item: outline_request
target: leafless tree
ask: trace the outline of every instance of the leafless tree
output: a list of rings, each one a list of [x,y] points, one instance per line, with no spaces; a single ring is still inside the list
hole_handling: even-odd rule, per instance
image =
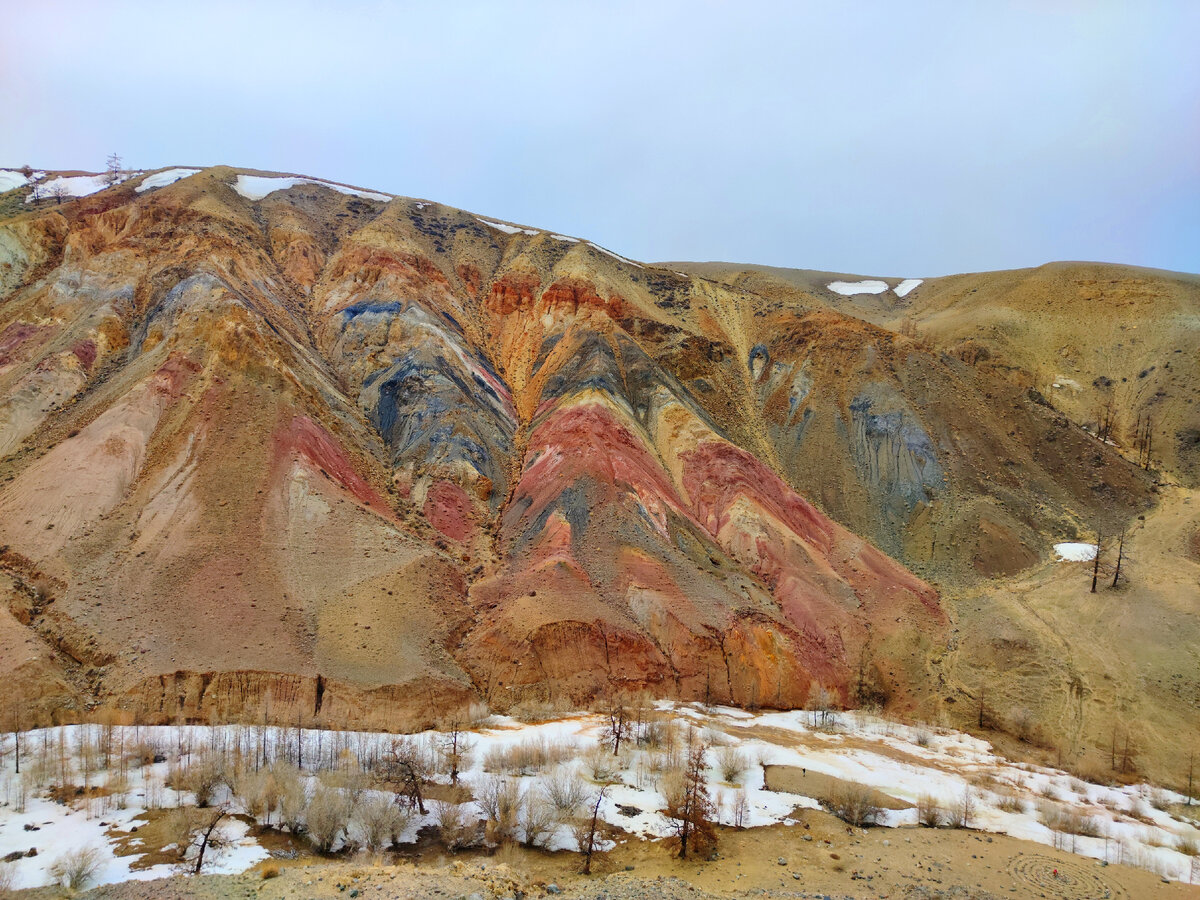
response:
[[[415,806],[421,815],[425,815],[427,811],[424,802],[422,789],[430,774],[427,755],[414,739],[407,737],[401,737],[394,740],[380,762],[376,773],[381,780],[395,787],[411,806]]]
[[[467,733],[463,731],[462,723],[458,716],[453,716],[447,724],[446,731],[439,736],[439,752],[443,768],[449,775],[453,785],[457,785],[461,770],[469,765],[470,754],[473,749],[473,743]]]
[[[592,862],[594,853],[601,849],[603,841],[601,834],[601,822],[598,814],[608,789],[606,784],[600,788],[589,802],[590,814],[573,828],[576,842],[580,852],[584,859],[582,874],[590,875]]]
[[[104,183],[109,187],[119,183],[122,179],[122,167],[123,163],[120,155],[114,152],[110,154],[106,161],[106,170],[103,176]]]
[[[689,850],[702,854],[706,851],[715,848],[717,840],[713,822],[715,812],[705,779],[707,746],[693,729],[689,734],[684,770],[665,780],[664,792],[667,803],[664,815],[671,820],[671,827],[678,841],[680,859],[686,859]]]
[[[1121,568],[1124,557],[1123,554],[1123,547],[1126,535],[1126,533],[1123,529],[1120,534],[1118,546],[1118,556],[1112,584],[1112,587],[1116,588],[1121,572]]]
[[[72,195],[70,190],[63,180],[59,179],[54,182],[50,189],[50,195],[55,201],[55,205],[61,205],[65,200],[69,200]]]
[[[1100,562],[1103,545],[1103,534],[1097,533],[1096,551],[1094,559],[1093,573],[1090,593],[1096,593]]]

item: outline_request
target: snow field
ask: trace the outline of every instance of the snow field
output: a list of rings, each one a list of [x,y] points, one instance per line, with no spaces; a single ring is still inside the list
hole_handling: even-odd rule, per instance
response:
[[[246,199],[253,201],[261,200],[275,191],[286,190],[301,184],[310,184],[323,186],[347,195],[384,202],[390,201],[393,196],[376,192],[360,190],[325,181],[303,177],[271,176],[254,176],[239,174],[235,182],[232,186],[236,192]]]
[[[801,711],[750,713],[742,710],[659,703],[660,721],[627,738],[618,757],[600,747],[608,720],[593,714],[577,714],[534,724],[494,715],[463,735],[468,748],[461,758],[459,781],[475,798],[462,804],[460,819],[484,819],[481,803],[488,794],[507,787],[512,796],[560,797],[569,784],[583,800],[574,807],[579,814],[607,781],[599,819],[629,833],[653,839],[671,834],[663,783],[681,760],[688,726],[708,744],[706,779],[721,824],[749,827],[794,823],[797,810],[820,806],[814,797],[765,790],[765,765],[793,766],[874,788],[911,806],[882,813],[880,824],[892,828],[917,826],[918,804],[934,803],[949,812],[970,796],[969,827],[1055,846],[1097,859],[1138,865],[1174,879],[1187,880],[1192,859],[1176,848],[1200,841],[1200,829],[1164,811],[1184,797],[1144,785],[1112,787],[1080,781],[1061,771],[1011,762],[995,754],[989,743],[955,731],[899,724],[860,713],[836,713],[834,728],[815,728],[812,714]],[[448,784],[444,733],[428,732],[402,738],[390,734],[244,726],[167,726],[112,729],[114,742],[149,745],[163,761],[117,773],[86,765],[81,736],[95,742],[101,726],[66,726],[22,734],[22,775],[15,775],[12,735],[0,735],[0,856],[37,846],[38,856],[14,861],[18,887],[45,885],[53,861],[68,849],[94,845],[104,854],[99,882],[161,877],[169,866],[132,870],[136,856],[116,856],[108,831],[129,832],[149,810],[196,802],[194,796],[167,788],[170,771],[217,754],[247,766],[302,757],[304,789],[310,801],[318,790],[338,785],[337,772],[374,769],[399,739],[429,763],[430,782]],[[224,825],[230,848],[204,863],[205,872],[242,872],[268,855],[247,833],[245,822],[233,818]],[[109,787],[118,794],[61,804],[48,797],[48,785],[61,782],[64,765],[67,783]],[[398,836],[399,843],[415,841],[420,829],[438,824],[443,804],[426,800],[427,814],[413,813]],[[549,849],[576,849],[569,819],[562,813],[549,826],[542,845]],[[248,813],[224,787],[221,797],[235,813]],[[359,792],[361,797],[394,797],[380,785]],[[351,839],[346,833],[335,842],[335,849]],[[731,765],[736,777],[723,780]]]
[[[887,291],[889,287],[886,282],[879,280],[865,280],[857,282],[836,281],[827,285],[828,289],[843,296],[851,296],[859,294],[881,294]]]
[[[174,168],[147,176],[135,189],[135,192],[140,193],[153,189],[166,186],[182,179],[199,173],[201,169],[189,168]]]

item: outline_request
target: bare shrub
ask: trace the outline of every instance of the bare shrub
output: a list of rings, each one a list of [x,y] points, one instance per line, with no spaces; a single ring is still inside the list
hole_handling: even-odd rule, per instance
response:
[[[204,808],[211,806],[218,802],[223,791],[230,786],[231,780],[229,771],[224,762],[214,756],[205,755],[181,772],[176,784],[178,790],[190,791],[195,794],[197,807]]]
[[[864,828],[876,825],[882,813],[882,809],[875,801],[871,788],[857,784],[847,784],[837,787],[831,794],[827,802],[831,812],[839,818],[851,825]]]
[[[547,797],[559,814],[565,817],[573,816],[587,799],[588,792],[585,784],[574,772],[566,768],[558,768],[545,780],[544,785]]]
[[[486,754],[483,761],[483,767],[486,772],[516,775],[533,775],[571,759],[577,749],[572,743],[550,744],[543,738],[527,738],[519,743],[505,747],[496,747]]]
[[[735,792],[732,804],[732,823],[734,827],[740,829],[746,826],[750,812],[750,807],[746,790],[742,788]]]
[[[944,810],[930,794],[924,794],[919,797],[917,805],[918,821],[921,826],[931,828],[941,827],[946,822],[946,815]]]
[[[1013,791],[1003,791],[998,793],[997,807],[1003,811],[1014,813],[1024,813],[1027,805]]]
[[[260,871],[260,876],[262,880],[268,880],[278,877],[281,873],[281,869],[278,863],[271,862],[263,865]]]
[[[305,810],[308,798],[306,781],[296,768],[283,764],[278,764],[272,768],[272,774],[276,781],[278,797],[279,822],[293,834],[302,834],[305,826]]]
[[[1083,814],[1079,809],[1048,803],[1039,804],[1039,818],[1050,830],[1061,833],[1092,837],[1101,837],[1101,830],[1099,822],[1094,818]]]
[[[515,781],[507,778],[493,776],[482,781],[478,789],[476,803],[485,818],[491,839],[499,844],[512,841],[516,835],[521,797],[519,786]]]
[[[519,820],[519,834],[522,845],[527,848],[544,847],[554,833],[559,821],[554,805],[547,799],[545,792],[532,786],[526,789],[520,801]]]
[[[70,891],[82,890],[92,882],[102,866],[102,855],[97,848],[89,846],[70,851],[57,858],[47,870],[52,882]]]
[[[14,865],[10,863],[0,861],[0,897],[7,897],[12,889],[15,879],[16,870]]]
[[[973,791],[968,785],[964,790],[961,796],[951,807],[949,818],[950,825],[957,828],[969,828],[975,813],[975,796]]]
[[[329,853],[341,838],[348,824],[354,808],[349,798],[338,789],[319,784],[308,804],[305,816],[305,826],[309,840],[320,853]]]
[[[928,728],[918,727],[914,734],[914,741],[919,747],[926,748],[930,747],[932,743],[932,734]]]
[[[473,846],[478,842],[476,821],[472,819],[464,806],[446,801],[434,801],[433,812],[440,839],[444,847],[453,852]]]
[[[627,757],[616,755],[609,751],[606,745],[599,744],[592,747],[583,758],[585,772],[595,781],[599,783],[611,783],[618,780],[620,773],[627,767],[628,761]]]
[[[746,755],[735,747],[721,747],[715,751],[716,760],[724,781],[730,784],[737,784],[750,768]]]
[[[379,853],[398,841],[412,819],[411,811],[386,796],[379,794],[366,794],[357,805],[348,831],[356,844],[371,853]]]
[[[1175,842],[1175,849],[1179,852],[1190,857],[1195,857],[1200,856],[1200,843],[1194,835],[1180,835]]]

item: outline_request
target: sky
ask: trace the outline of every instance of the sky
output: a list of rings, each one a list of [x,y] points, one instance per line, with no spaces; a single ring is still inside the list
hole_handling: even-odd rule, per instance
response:
[[[869,275],[916,277],[1037,265],[1054,260],[1100,260],[1200,273],[1200,2],[1032,0],[1028,2],[701,2],[351,2],[83,2],[0,0],[0,166],[98,170],[114,151],[132,168],[221,164],[309,175],[440,202],[498,218],[588,238],[634,259],[737,261]]]

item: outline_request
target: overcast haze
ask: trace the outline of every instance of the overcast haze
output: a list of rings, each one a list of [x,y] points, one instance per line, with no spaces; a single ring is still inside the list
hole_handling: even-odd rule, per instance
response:
[[[367,4],[65,3],[0,1],[0,165],[98,169],[114,149],[133,167],[218,163],[307,174],[440,202],[592,239],[633,258],[737,261],[878,275],[921,276],[1032,265],[1056,259],[1104,260],[1196,272],[1200,263],[1200,3],[904,3]]]

